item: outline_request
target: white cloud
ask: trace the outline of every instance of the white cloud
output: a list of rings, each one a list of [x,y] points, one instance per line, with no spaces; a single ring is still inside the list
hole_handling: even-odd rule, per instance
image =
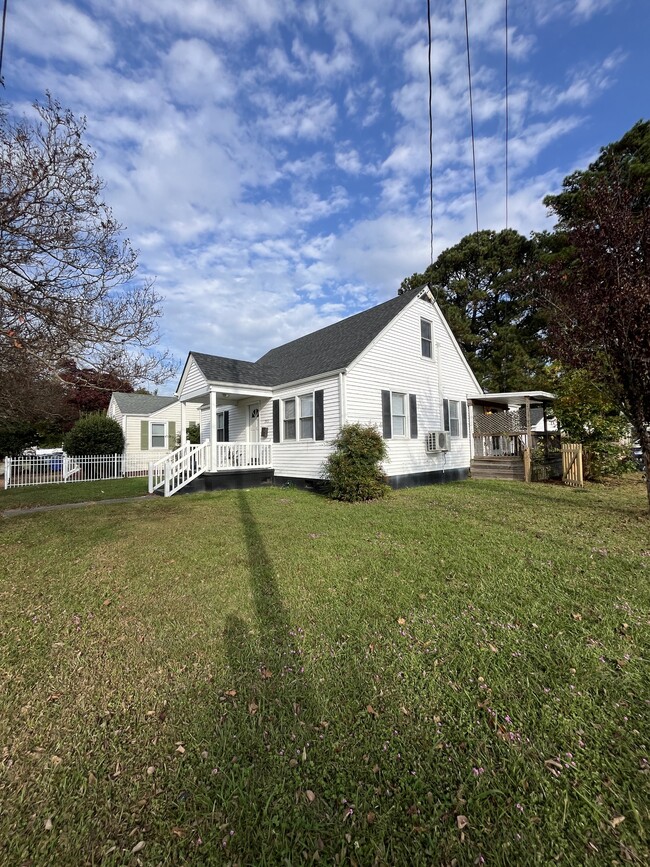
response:
[[[114,47],[108,28],[96,22],[72,3],[54,0],[44,4],[38,0],[23,0],[12,9],[9,24],[11,38],[20,49],[37,58],[77,63],[86,67],[106,63],[113,57]]]

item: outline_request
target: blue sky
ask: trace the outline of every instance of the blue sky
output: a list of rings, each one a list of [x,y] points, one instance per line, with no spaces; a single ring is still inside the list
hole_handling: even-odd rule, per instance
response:
[[[425,268],[429,261],[429,176],[426,0],[47,0],[9,0],[4,62],[5,99],[22,112],[48,89],[65,106],[88,119],[88,140],[97,152],[96,172],[106,180],[106,198],[139,253],[141,276],[154,275],[164,300],[161,344],[182,360],[189,349],[253,360],[268,349],[393,296],[402,278]],[[572,170],[586,166],[601,146],[618,138],[648,111],[650,4],[647,0],[509,0],[510,179],[509,223],[524,234],[552,226],[541,201]],[[431,0],[433,18],[435,255],[475,229],[463,1]],[[469,0],[480,228],[502,229],[505,221],[504,138],[504,0]]]

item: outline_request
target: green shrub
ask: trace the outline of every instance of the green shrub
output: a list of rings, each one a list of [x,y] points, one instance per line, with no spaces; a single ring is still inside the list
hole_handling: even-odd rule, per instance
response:
[[[329,484],[329,493],[332,498],[348,502],[367,501],[385,496],[390,490],[386,483],[386,478],[381,469],[381,461],[387,457],[386,445],[378,430],[373,426],[366,426],[357,423],[344,426],[333,443],[334,450],[325,463],[324,468],[324,475]]]
[[[192,422],[186,429],[186,433],[187,441],[191,444],[200,444],[200,429],[199,424]]]
[[[122,429],[118,422],[102,414],[92,414],[80,419],[66,436],[64,442],[64,449],[67,454],[77,456],[119,454],[123,452],[125,443]]]

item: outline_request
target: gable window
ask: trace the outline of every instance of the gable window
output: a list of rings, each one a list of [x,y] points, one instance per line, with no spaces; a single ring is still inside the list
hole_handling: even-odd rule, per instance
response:
[[[391,392],[391,410],[392,432],[394,437],[406,436],[407,427],[406,426],[406,395],[402,393]]]
[[[420,319],[421,329],[421,351],[423,357],[431,359],[433,358],[432,329],[432,325],[431,321],[424,319]]]
[[[150,440],[151,448],[165,448],[166,444],[166,423],[162,422],[151,422],[150,427]]]
[[[313,401],[313,395],[309,394],[300,396],[300,439],[313,439],[313,424],[314,420]]]
[[[284,416],[283,440],[296,440],[296,402],[294,397],[293,398],[283,400]]]

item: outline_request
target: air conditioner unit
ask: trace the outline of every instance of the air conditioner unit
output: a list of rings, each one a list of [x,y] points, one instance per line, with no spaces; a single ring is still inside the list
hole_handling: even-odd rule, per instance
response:
[[[425,444],[426,452],[450,451],[450,433],[443,431],[434,431],[426,434]]]

